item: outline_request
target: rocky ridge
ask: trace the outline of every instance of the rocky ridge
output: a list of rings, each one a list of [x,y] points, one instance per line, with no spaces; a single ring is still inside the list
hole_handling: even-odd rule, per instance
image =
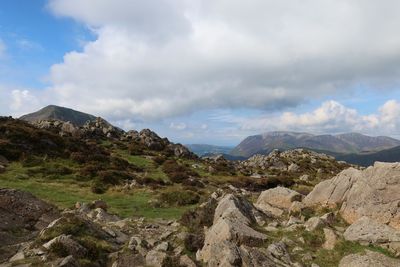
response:
[[[46,129],[55,132],[61,136],[70,136],[78,138],[105,139],[110,139],[131,142],[135,142],[150,150],[159,151],[166,150],[178,157],[183,157],[192,158],[196,157],[193,153],[188,150],[184,145],[171,143],[167,138],[161,138],[154,132],[148,129],[144,129],[139,132],[132,130],[126,132],[119,128],[114,126],[105,120],[99,117],[95,119],[87,122],[80,127],[68,121],[52,120],[40,120],[31,123],[39,129]]]

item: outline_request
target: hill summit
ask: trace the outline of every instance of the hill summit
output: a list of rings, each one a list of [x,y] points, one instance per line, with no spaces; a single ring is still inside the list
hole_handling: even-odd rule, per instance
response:
[[[68,121],[78,126],[82,126],[88,121],[94,121],[96,118],[96,116],[78,111],[72,109],[54,105],[49,105],[35,112],[28,114],[24,115],[19,119],[31,122],[36,122],[42,120],[58,120],[67,122]]]

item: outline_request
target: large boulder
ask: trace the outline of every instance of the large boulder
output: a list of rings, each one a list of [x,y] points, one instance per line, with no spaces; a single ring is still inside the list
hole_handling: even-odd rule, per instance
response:
[[[275,187],[277,188],[270,189],[262,192],[257,200],[255,204],[256,207],[267,213],[271,213],[272,215],[279,216],[283,214],[284,210],[288,210],[291,206],[293,202],[302,200],[302,195],[297,192],[287,188],[283,187]]]
[[[400,266],[400,260],[392,258],[391,258],[380,253],[375,252],[367,250],[366,251],[365,253],[351,254],[346,256],[340,261],[339,266],[340,267],[396,267]]]
[[[340,206],[340,214],[350,225],[363,216],[367,216],[372,219],[378,222],[389,225],[400,230],[400,163],[386,163],[376,162],[374,165],[364,170],[358,170],[351,168],[341,172],[340,174],[333,178],[325,181],[317,185],[314,189],[304,200],[305,205],[316,205],[321,204],[331,206]]]
[[[352,186],[354,182],[360,177],[362,173],[358,170],[354,168],[350,168],[345,170],[340,173],[335,177],[331,179],[323,181],[317,185],[315,187],[304,199],[302,202],[309,206],[318,205],[323,205],[331,207],[335,207],[343,202],[345,199],[349,190]]]
[[[203,260],[209,264],[208,266],[237,266],[241,261],[239,246],[241,244],[250,246],[261,245],[267,238],[267,236],[251,228],[251,225],[257,223],[254,215],[257,211],[250,202],[242,198],[237,197],[231,194],[229,194],[220,200],[220,201],[215,211],[213,225],[206,231],[204,245],[197,255],[199,260]]]
[[[356,241],[364,245],[374,244],[375,245],[379,245],[397,252],[400,251],[400,231],[393,228],[393,227],[377,222],[373,220],[368,217],[364,216],[351,225],[347,229],[344,233],[344,239],[351,241]]]

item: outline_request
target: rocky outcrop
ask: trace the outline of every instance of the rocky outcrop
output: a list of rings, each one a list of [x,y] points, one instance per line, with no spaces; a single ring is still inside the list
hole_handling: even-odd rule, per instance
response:
[[[400,163],[383,163],[377,162],[372,166],[364,170],[358,170],[351,168],[343,171],[335,177],[329,180],[324,181],[317,185],[311,193],[304,199],[304,203],[309,206],[318,205],[339,206],[341,215],[348,223],[352,224],[360,218],[366,216],[377,222],[389,225],[400,230]]]
[[[257,168],[262,170],[273,169],[283,171],[296,172],[300,170],[299,161],[308,166],[304,167],[311,169],[313,168],[313,165],[320,165],[321,163],[334,162],[334,158],[325,154],[319,153],[314,152],[303,149],[295,149],[282,152],[278,150],[273,150],[269,155],[263,155],[257,154],[240,163],[243,168]]]
[[[393,228],[387,225],[377,222],[373,220],[368,217],[364,216],[351,225],[347,229],[344,233],[344,239],[351,241],[356,241],[364,245],[372,244],[381,246],[390,250],[396,253],[400,252],[400,231]]]
[[[291,207],[293,202],[302,200],[302,195],[295,191],[284,187],[279,187],[271,189],[262,192],[259,197],[256,203],[255,202],[256,207],[265,212],[270,213],[275,216],[280,216],[287,210]]]
[[[124,134],[123,130],[110,124],[110,123],[103,119],[99,117],[98,116],[95,120],[86,122],[82,127],[82,131],[84,135],[93,136],[100,136],[98,137],[104,136],[108,138],[119,138]]]
[[[361,176],[361,171],[353,168],[350,168],[345,170],[340,173],[335,177],[331,179],[323,181],[317,185],[315,187],[305,198],[303,202],[308,206],[321,205],[332,207],[339,205],[345,201],[347,194],[349,190],[352,186],[354,182]]]
[[[58,249],[60,249],[60,245],[64,251],[65,250],[68,254],[78,258],[84,257],[87,253],[88,252],[86,248],[85,248],[73,239],[71,235],[66,235],[64,234],[54,238],[43,245],[43,247],[49,250],[53,250],[57,245]]]
[[[347,256],[346,256],[340,261],[339,266],[340,267],[392,267],[396,267],[400,266],[400,260],[391,258],[382,254],[375,252],[367,250],[366,251],[365,253],[351,254]]]
[[[197,254],[197,259],[206,262],[209,267],[220,266],[294,266],[284,244],[278,243],[271,244],[268,248],[261,247],[268,238],[266,235],[255,230],[251,227],[257,223],[257,217],[260,217],[260,213],[251,203],[244,199],[230,194],[228,194],[220,200],[215,211],[213,225],[206,231],[205,236],[204,246]]]
[[[209,266],[218,266],[221,264],[236,266],[241,260],[238,244],[243,244],[253,246],[262,244],[267,238],[265,235],[252,229],[251,225],[256,222],[254,215],[255,209],[252,204],[243,199],[242,199],[230,194],[221,199],[215,211],[213,224],[210,229],[207,230],[205,236],[204,246],[198,254],[198,259],[209,263]]]

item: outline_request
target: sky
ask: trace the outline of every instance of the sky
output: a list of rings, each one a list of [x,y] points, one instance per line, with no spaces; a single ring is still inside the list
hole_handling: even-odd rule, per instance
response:
[[[65,106],[103,117],[112,123],[125,129],[149,128],[175,142],[235,145],[247,136],[277,130],[309,132],[317,134],[333,134],[347,132],[358,132],[371,135],[384,135],[400,138],[400,7],[398,0],[247,0],[2,0],[0,4],[0,114],[17,117],[50,104]]]

